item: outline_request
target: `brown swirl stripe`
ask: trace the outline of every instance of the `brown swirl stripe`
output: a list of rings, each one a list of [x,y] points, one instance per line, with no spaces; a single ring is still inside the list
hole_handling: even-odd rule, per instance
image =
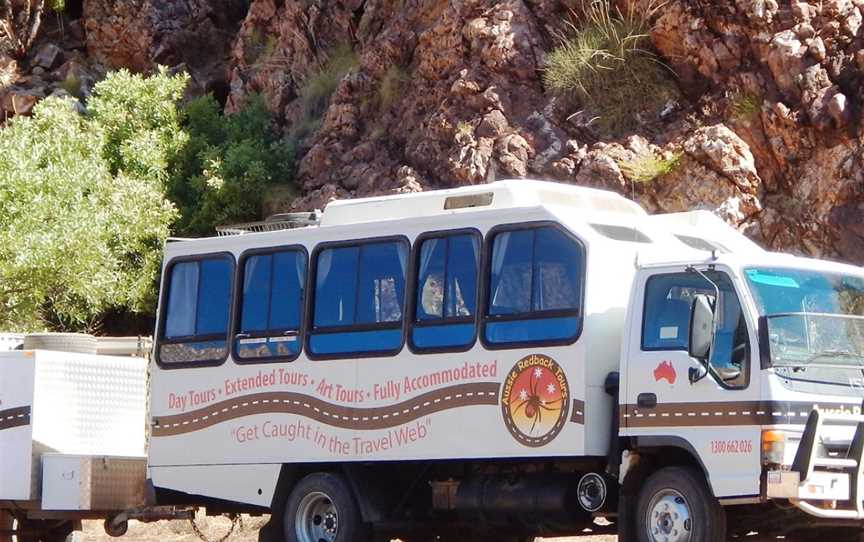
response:
[[[400,403],[383,407],[361,408],[331,404],[309,395],[290,392],[271,392],[248,395],[216,403],[205,408],[177,415],[154,417],[152,435],[156,437],[172,436],[197,431],[225,421],[256,414],[266,413],[297,414],[331,426],[348,429],[369,430],[389,428],[403,424],[433,413],[460,407],[478,405],[498,405],[499,383],[475,383],[450,386],[429,392]]]
[[[17,427],[30,425],[31,421],[31,407],[29,406],[2,410],[0,410],[0,430],[10,429]]]
[[[570,422],[579,424],[584,426],[584,416],[585,404],[583,400],[574,399],[573,402],[571,411]]]
[[[699,427],[760,425],[805,424],[810,412],[817,404],[808,402],[751,401],[734,402],[698,402],[660,403],[654,408],[642,408],[633,404],[623,405],[620,422],[622,427],[677,427],[682,426]],[[861,411],[861,403],[819,403],[819,408],[831,410],[841,410],[851,413],[855,410]]]

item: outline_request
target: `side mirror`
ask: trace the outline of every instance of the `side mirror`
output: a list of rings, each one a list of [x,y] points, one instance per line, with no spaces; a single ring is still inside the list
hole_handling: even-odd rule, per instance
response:
[[[691,306],[689,340],[688,352],[690,356],[706,363],[712,345],[714,332],[714,310],[708,297],[705,295],[696,295]]]

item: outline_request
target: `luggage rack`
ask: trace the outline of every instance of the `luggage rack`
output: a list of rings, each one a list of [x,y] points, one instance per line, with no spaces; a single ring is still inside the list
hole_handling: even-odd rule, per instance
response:
[[[215,227],[219,237],[241,235],[251,233],[257,233],[278,231],[309,227],[319,225],[321,221],[322,213],[319,209],[309,212],[281,213],[273,215],[262,221],[258,221],[228,225]]]
[[[844,520],[864,520],[864,491],[862,491],[862,475],[864,475],[864,415],[856,414],[841,414],[829,413],[816,409],[811,411],[804,429],[790,472],[798,475],[799,484],[804,485],[811,481],[832,474],[848,475],[849,501],[837,501],[829,507],[821,506],[825,501],[808,501],[801,498],[791,498],[790,502],[806,513],[821,518]],[[825,450],[821,430],[823,425],[838,425],[855,426],[854,436],[845,454],[832,457],[825,453],[819,453]]]

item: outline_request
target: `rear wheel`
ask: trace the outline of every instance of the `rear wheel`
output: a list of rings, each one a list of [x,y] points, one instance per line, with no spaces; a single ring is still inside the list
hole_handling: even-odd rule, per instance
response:
[[[341,476],[329,473],[313,473],[302,479],[292,491],[286,506],[284,521],[285,538],[287,542],[362,542],[368,540],[368,528],[363,523],[356,501],[348,485]]]
[[[711,492],[703,476],[692,468],[668,467],[659,470],[649,477],[641,489],[639,495],[636,514],[636,529],[639,542],[724,542],[726,531],[725,513],[717,500]]]

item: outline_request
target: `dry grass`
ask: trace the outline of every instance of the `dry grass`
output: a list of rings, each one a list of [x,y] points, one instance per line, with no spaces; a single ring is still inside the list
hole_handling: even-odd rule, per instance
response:
[[[627,161],[618,161],[618,166],[625,178],[638,183],[649,182],[657,178],[673,172],[680,164],[683,152],[674,152],[661,157],[654,156],[653,154],[646,154]]]
[[[623,12],[613,6],[611,0],[585,0],[581,18],[574,13],[575,22],[568,25],[569,31],[560,38],[560,45],[548,54],[543,79],[547,89],[558,95],[576,100],[594,120],[594,125],[603,132],[616,135],[637,127],[640,114],[657,112],[670,100],[678,97],[679,93],[672,73],[650,49],[649,35],[655,12],[663,4],[655,0],[648,1],[644,9],[631,8]]]

